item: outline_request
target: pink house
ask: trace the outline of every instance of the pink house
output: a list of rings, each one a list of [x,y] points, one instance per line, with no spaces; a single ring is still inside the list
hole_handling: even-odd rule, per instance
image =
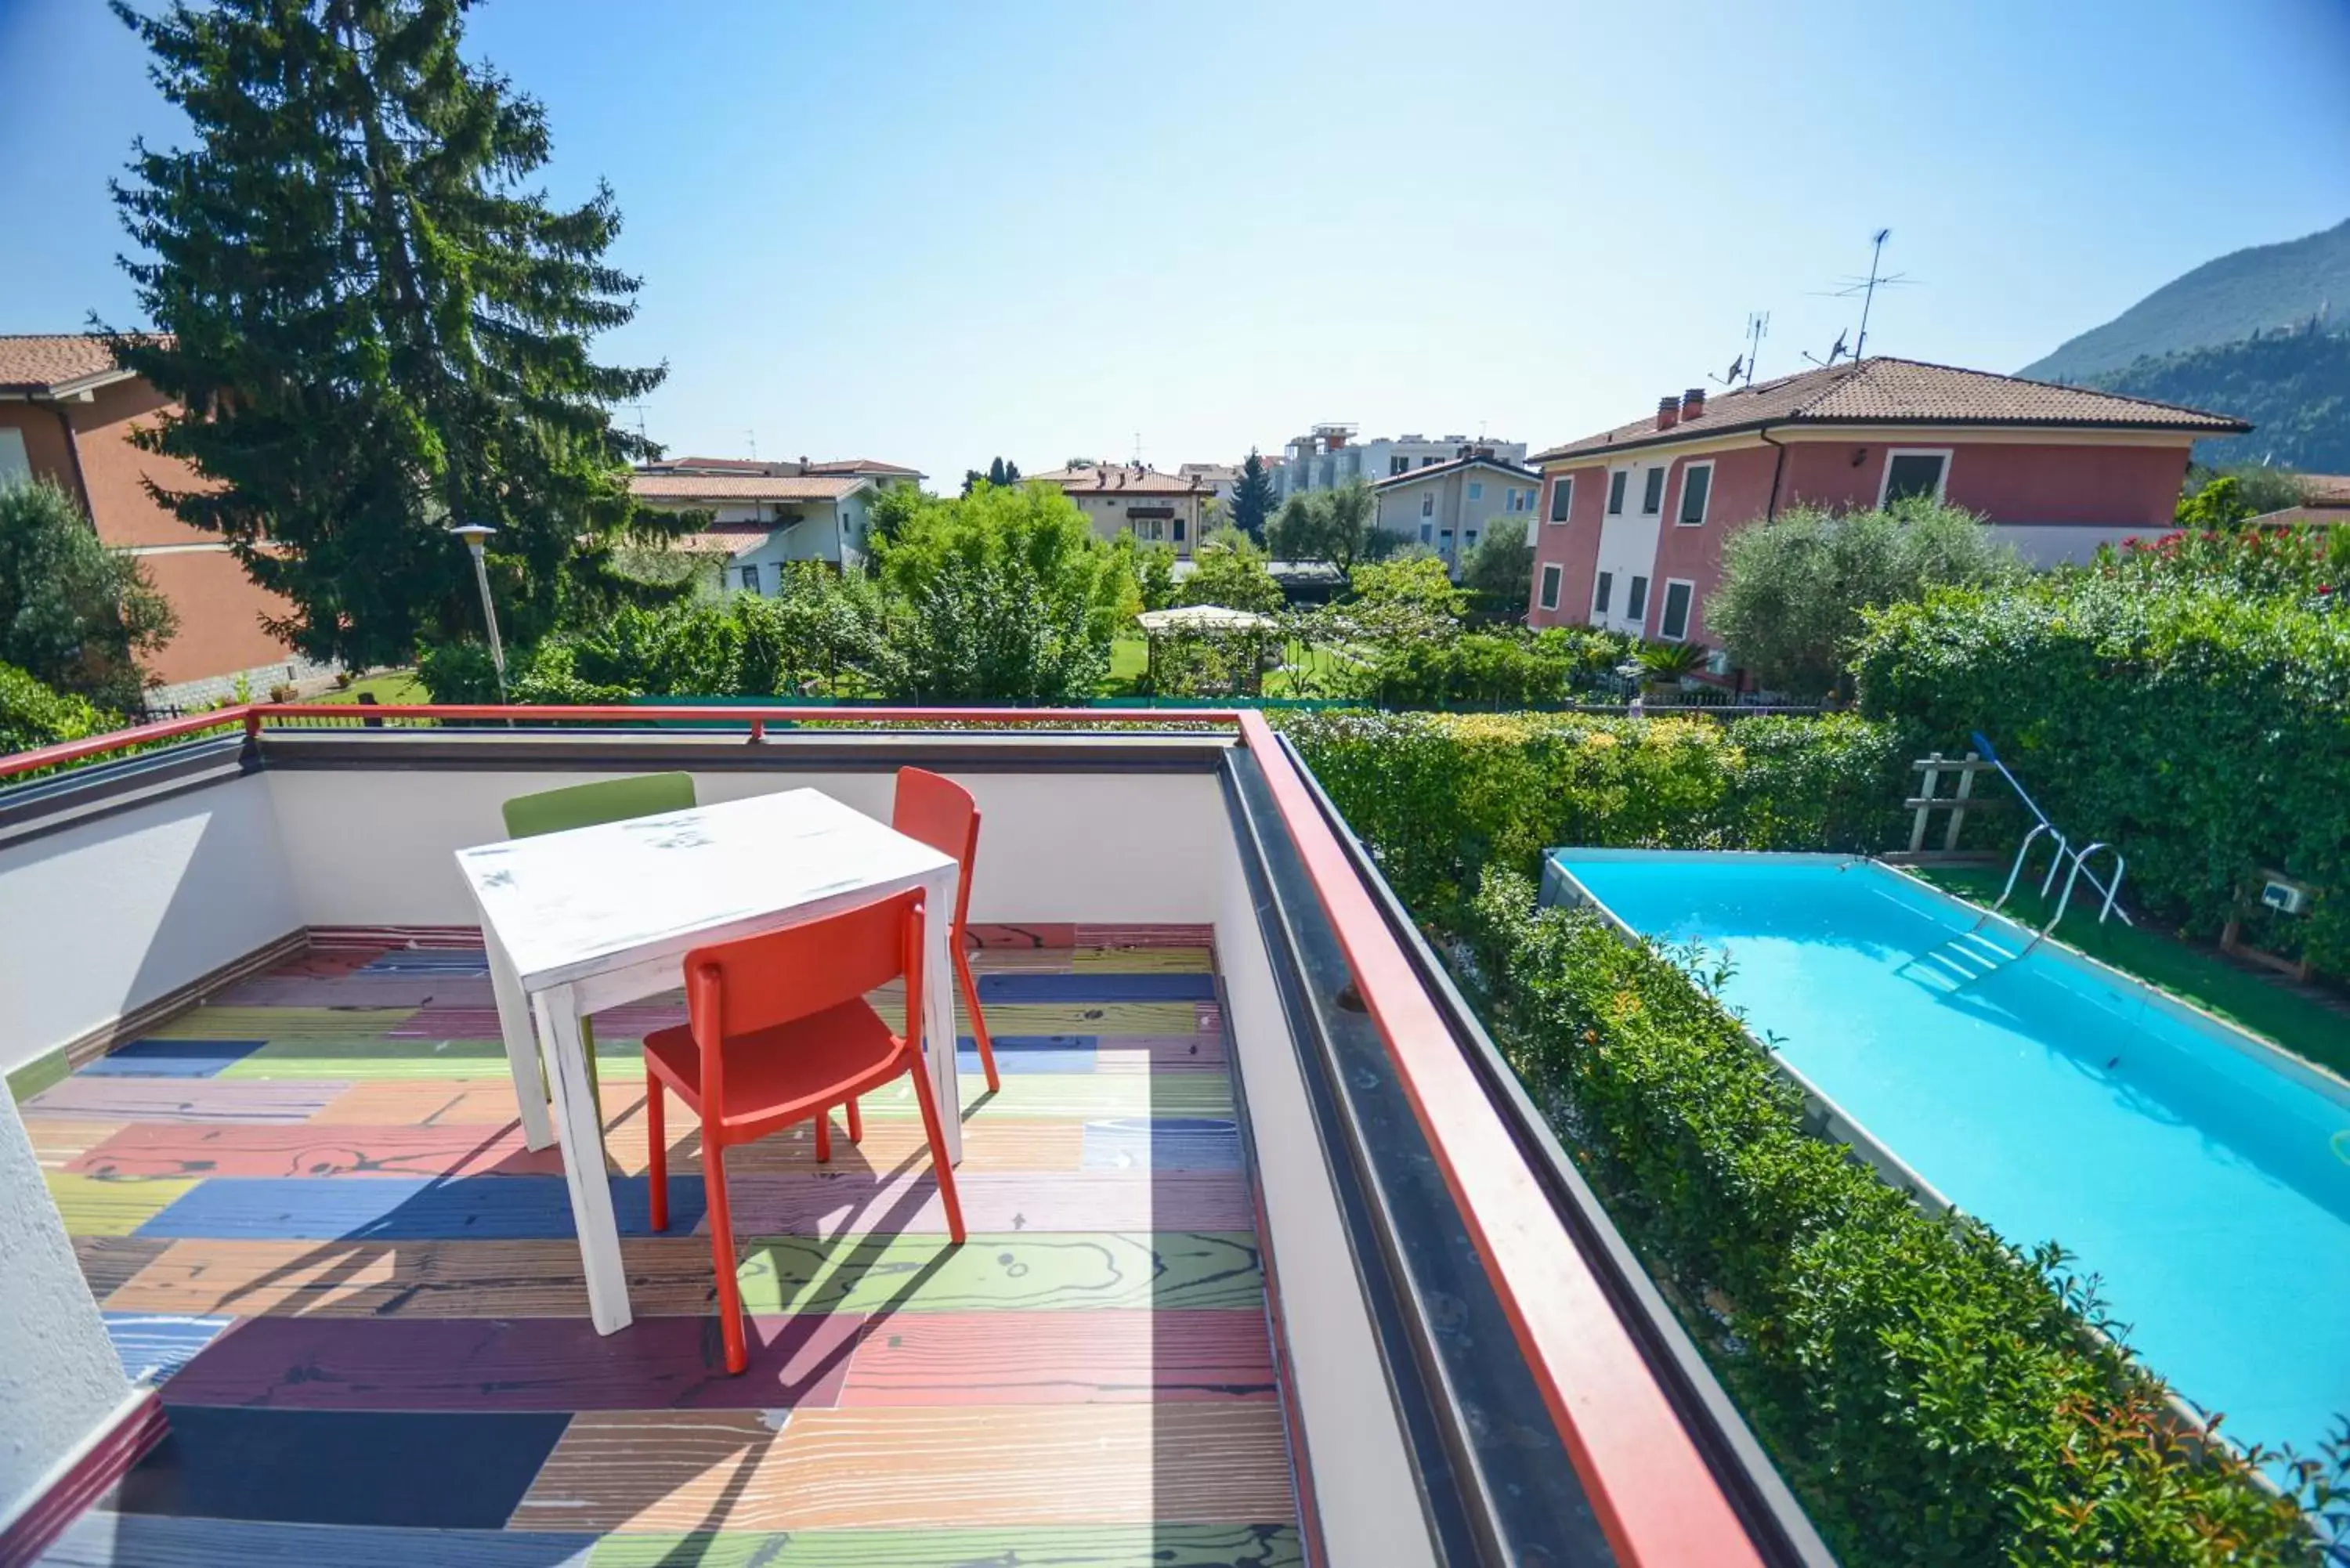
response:
[[[1934,495],[1983,515],[2032,564],[2085,559],[2099,544],[2168,528],[2194,440],[2244,432],[2251,427],[2221,414],[1889,357],[1872,358],[1711,395],[1700,388],[1660,400],[1654,417],[1539,452],[1531,462],[1543,474],[1530,624],[1609,626],[1657,639],[1706,641],[1704,602],[1719,580],[1721,542],[1731,530],[1798,506],[1861,510],[1909,495]]]

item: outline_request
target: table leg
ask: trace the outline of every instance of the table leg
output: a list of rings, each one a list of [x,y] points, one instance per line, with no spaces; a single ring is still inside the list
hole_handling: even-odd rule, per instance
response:
[[[533,1031],[530,1002],[502,944],[485,923],[484,933],[497,1012],[517,1103],[520,1122],[527,1148],[537,1150],[552,1146],[556,1139],[547,1112],[546,1093],[540,1065],[540,1054]]]
[[[960,1165],[962,1151],[954,981],[950,946],[956,872],[951,867],[932,877],[925,891],[924,1033],[950,1164]]]
[[[605,1168],[599,1102],[588,1076],[576,993],[565,984],[536,993],[535,1003],[541,1036],[547,1042],[546,1061],[576,1231],[579,1241],[591,1317],[598,1333],[608,1334],[629,1325],[632,1319],[609,1182]]]

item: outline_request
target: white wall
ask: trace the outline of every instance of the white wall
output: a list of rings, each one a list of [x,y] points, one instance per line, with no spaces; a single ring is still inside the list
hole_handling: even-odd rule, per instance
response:
[[[1228,837],[1220,784],[1208,774],[953,773],[978,799],[983,821],[970,918],[988,922],[1069,920],[1112,923],[1206,923],[1216,918],[1219,868],[1201,846]],[[571,772],[372,771],[276,768],[262,774],[274,799],[300,925],[475,924],[479,917],[453,864],[455,849],[504,838],[499,807],[505,798],[613,775]],[[811,786],[885,821],[895,787],[890,773],[791,772],[780,766],[772,772],[709,772],[696,774],[698,799],[712,802]]]
[[[12,1070],[295,929],[300,923],[273,817],[265,774],[215,783],[0,848],[0,1073]],[[367,824],[361,819],[345,822],[344,837],[359,836]]]
[[[2011,545],[2029,566],[2044,569],[2064,564],[2085,564],[2092,560],[2099,545],[2119,545],[2125,538],[2156,536],[2159,531],[2138,526],[2046,524],[1989,524],[1987,531],[1996,542]]]
[[[0,1524],[28,1504],[55,1469],[111,1416],[130,1392],[56,1208],[49,1198],[14,1100],[0,1091]]]

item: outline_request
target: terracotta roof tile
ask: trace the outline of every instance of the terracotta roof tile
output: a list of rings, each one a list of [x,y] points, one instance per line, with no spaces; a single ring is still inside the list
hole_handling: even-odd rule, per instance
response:
[[[805,472],[812,475],[845,475],[848,474],[921,476],[920,471],[910,467],[869,459],[856,458],[808,464]]]
[[[1027,481],[1052,483],[1071,494],[1187,494],[1203,493],[1211,487],[1197,481],[1128,465],[1111,464],[1087,468],[1065,469],[1023,477]]]
[[[2350,507],[2350,475],[2305,474],[2301,476],[2306,505],[2325,508]]]
[[[1702,414],[1659,431],[1652,416],[1536,453],[1532,462],[1701,439],[1706,436],[1784,423],[1842,424],[1975,424],[2032,427],[2174,430],[2215,434],[2240,433],[2251,427],[2225,415],[2090,389],[1879,356],[1860,362],[1810,371],[1708,397]]]
[[[685,504],[702,502],[775,501],[779,502],[838,500],[870,482],[861,476],[837,476],[639,473],[630,476],[631,492],[641,501]]]
[[[1496,458],[1471,455],[1380,477],[1372,482],[1372,489],[1378,490],[1404,486],[1420,480],[1449,475],[1471,467],[1487,468],[1517,478],[1537,480],[1541,477],[1535,471]]]
[[[118,368],[103,339],[88,334],[0,336],[0,389],[42,394],[79,382],[117,374]]]

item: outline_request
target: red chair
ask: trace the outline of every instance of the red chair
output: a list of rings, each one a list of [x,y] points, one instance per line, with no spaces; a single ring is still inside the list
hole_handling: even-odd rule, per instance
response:
[[[702,1132],[702,1168],[716,1269],[727,1369],[738,1375],[748,1366],[723,1151],[787,1125],[815,1118],[818,1160],[830,1158],[828,1107],[847,1101],[849,1138],[862,1139],[855,1097],[911,1073],[952,1241],[962,1242],[965,1232],[952,1171],[945,1155],[939,1108],[920,1046],[923,907],[920,892],[911,892],[779,931],[691,950],[684,961],[689,1023],[646,1036],[651,1227],[661,1231],[668,1225],[663,1085],[695,1112]],[[893,1033],[863,997],[877,986],[904,977],[908,1031]]]
[[[967,954],[966,923],[980,826],[980,815],[971,793],[943,776],[909,766],[897,774],[892,828],[957,859],[959,867],[956,899],[950,932],[950,945],[957,980],[970,1013],[972,1031],[990,1091],[1001,1090],[1000,1078]]]

